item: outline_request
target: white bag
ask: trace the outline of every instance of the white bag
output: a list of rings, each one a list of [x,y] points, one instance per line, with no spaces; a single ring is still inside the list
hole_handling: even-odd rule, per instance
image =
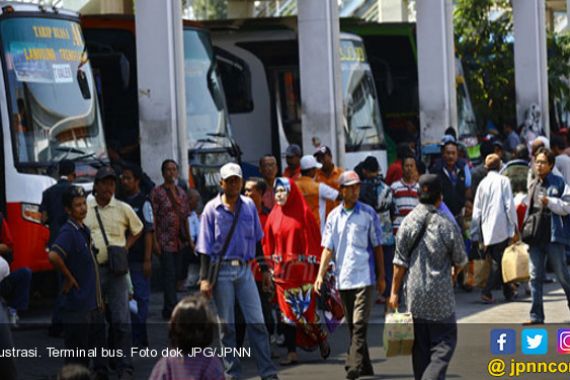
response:
[[[386,315],[383,338],[383,346],[386,353],[386,357],[399,356],[407,356],[411,355],[414,341],[414,335],[413,318],[411,313],[399,313],[396,311]]]

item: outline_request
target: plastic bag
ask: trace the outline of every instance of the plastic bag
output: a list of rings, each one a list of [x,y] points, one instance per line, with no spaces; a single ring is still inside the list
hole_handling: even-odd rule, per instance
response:
[[[528,281],[530,277],[529,272],[529,261],[528,246],[520,241],[507,247],[504,252],[502,259],[502,274],[504,283],[517,282],[521,282]]]
[[[386,316],[383,337],[383,345],[386,353],[386,357],[401,356],[407,356],[411,355],[414,341],[414,335],[413,318],[411,313],[401,313],[397,312],[387,314]]]

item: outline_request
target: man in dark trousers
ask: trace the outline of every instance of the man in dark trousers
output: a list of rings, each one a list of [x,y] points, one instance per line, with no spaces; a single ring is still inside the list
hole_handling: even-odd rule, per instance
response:
[[[388,305],[390,309],[397,310],[399,305],[399,296],[404,280],[406,284],[404,289],[407,311],[412,313],[414,321],[414,345],[412,355],[413,370],[415,379],[432,379],[443,380],[457,343],[457,327],[455,315],[455,298],[452,284],[457,275],[467,262],[463,240],[458,230],[448,218],[437,210],[442,201],[442,182],[436,175],[428,174],[420,177],[420,204],[404,218],[397,233],[395,257],[393,263],[394,276]]]
[[[90,229],[83,223],[87,214],[86,194],[81,187],[69,186],[63,194],[63,204],[69,217],[67,221],[61,228],[49,252],[49,260],[64,277],[64,282],[62,287],[63,299],[61,312],[64,329],[64,345],[66,349],[97,349],[98,354],[93,358],[94,369],[97,373],[97,379],[107,379],[107,372],[105,361],[99,352],[105,343],[105,326],[103,310],[103,300],[100,279],[100,273],[93,249]],[[88,367],[90,357],[66,357],[66,363],[77,363]]]
[[[72,184],[76,177],[75,170],[75,165],[73,161],[65,159],[59,162],[59,177],[58,182],[44,191],[42,195],[42,199],[40,207],[40,211],[42,214],[42,223],[49,225],[50,234],[48,246],[49,248],[57,236],[60,228],[67,220],[67,214],[64,209],[62,201],[62,195]],[[58,294],[52,314],[52,321],[48,331],[49,335],[55,337],[60,336],[63,331],[61,324],[60,311],[62,303],[61,291]],[[60,290],[64,280],[57,273],[58,287]]]
[[[138,313],[131,313],[133,341],[133,346],[138,347],[148,347],[148,337],[146,325],[148,314],[150,295],[150,280],[152,272],[151,260],[154,235],[153,211],[151,203],[147,195],[141,191],[140,185],[143,173],[140,167],[133,165],[128,165],[123,168],[121,178],[122,192],[124,196],[122,200],[130,205],[144,225],[143,236],[134,243],[129,252],[129,269],[134,292],[134,298],[137,303]]]

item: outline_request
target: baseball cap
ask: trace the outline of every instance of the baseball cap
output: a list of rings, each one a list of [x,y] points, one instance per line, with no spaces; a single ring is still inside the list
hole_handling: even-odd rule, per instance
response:
[[[359,184],[360,182],[360,178],[356,172],[354,171],[346,171],[341,174],[341,175],[339,179],[339,183],[341,187],[351,186],[352,185]]]
[[[221,167],[220,172],[221,178],[225,180],[226,179],[233,176],[236,176],[243,179],[241,167],[235,163],[228,163]]]
[[[441,193],[442,189],[441,179],[437,175],[433,174],[423,174],[419,179],[419,185],[422,192],[437,193]]]
[[[457,142],[454,136],[450,135],[444,135],[441,140],[440,145],[442,147],[443,147],[449,144],[453,144],[457,146]]]
[[[301,158],[300,162],[300,166],[301,170],[306,170],[315,168],[319,169],[322,168],[322,164],[318,163],[315,157],[311,155],[306,155]]]
[[[329,147],[324,145],[323,145],[318,148],[317,149],[313,155],[316,156],[322,154],[331,154],[331,151]]]
[[[379,171],[379,164],[377,159],[373,156],[367,156],[363,162],[362,168],[363,168],[369,171],[374,172]]]
[[[96,174],[95,178],[96,182],[97,180],[101,180],[110,177],[117,178],[117,176],[114,170],[111,166],[104,166],[100,168],[99,168]]]
[[[286,157],[297,156],[301,156],[301,150],[300,146],[296,144],[293,144],[288,146],[285,153]]]

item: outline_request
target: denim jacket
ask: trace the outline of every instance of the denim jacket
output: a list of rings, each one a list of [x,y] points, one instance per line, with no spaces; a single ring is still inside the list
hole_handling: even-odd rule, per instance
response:
[[[558,243],[570,246],[570,188],[565,182],[563,178],[550,172],[546,177],[544,181],[544,185],[547,189],[548,204],[547,206],[551,213],[551,242]],[[528,193],[530,197],[534,192],[534,188],[538,182],[536,179],[531,185]],[[532,210],[527,211],[532,213]]]

